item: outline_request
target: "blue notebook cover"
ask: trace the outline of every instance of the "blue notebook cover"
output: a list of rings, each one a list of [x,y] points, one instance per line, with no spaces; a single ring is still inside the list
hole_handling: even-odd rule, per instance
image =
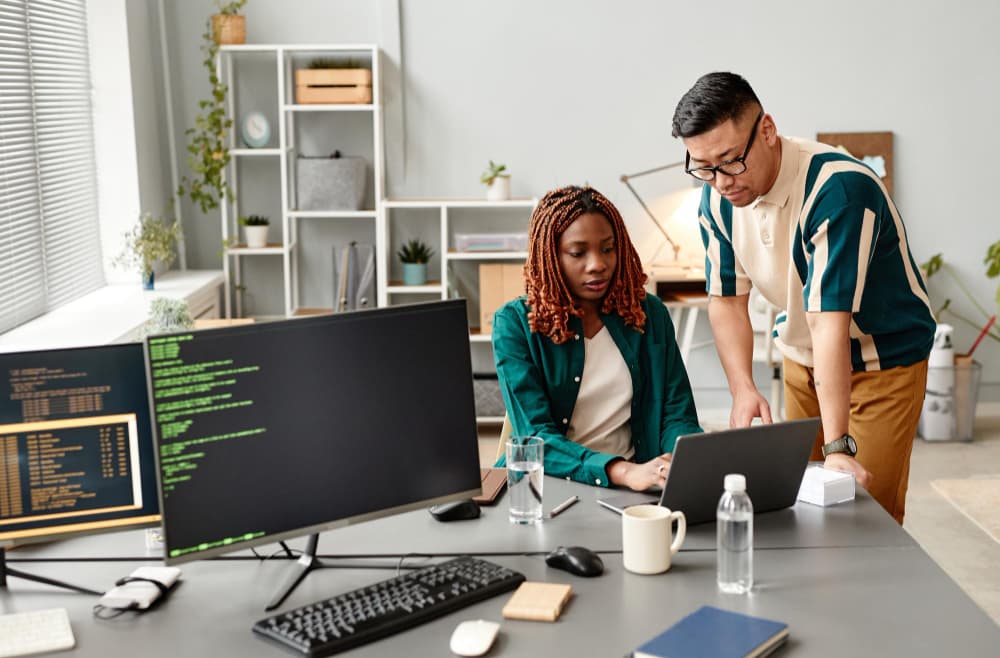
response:
[[[765,656],[782,643],[788,636],[787,624],[724,610],[710,606],[703,606],[693,613],[685,617],[659,635],[637,648],[632,654],[634,658],[741,658]]]

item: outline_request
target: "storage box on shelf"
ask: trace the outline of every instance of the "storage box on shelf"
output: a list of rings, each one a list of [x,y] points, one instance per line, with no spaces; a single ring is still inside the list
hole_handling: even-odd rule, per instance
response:
[[[310,68],[295,70],[295,92],[296,102],[301,104],[324,103],[372,103],[372,71],[368,69],[349,68],[333,69]]]
[[[324,286],[305,303],[300,303],[302,280],[329,280],[324,276],[301,276],[302,261],[330,263],[331,246],[313,237],[317,232],[329,237],[329,227],[310,232],[308,238],[300,239],[300,220],[347,222],[335,225],[335,233],[347,240],[357,240],[358,220],[370,223],[361,229],[367,240],[376,241],[384,180],[380,79],[380,51],[375,45],[241,45],[221,47],[215,66],[230,90],[226,111],[236,126],[244,114],[263,105],[276,107],[278,125],[271,138],[278,143],[261,148],[237,148],[238,129],[233,131],[231,147],[232,162],[224,173],[235,197],[222,207],[222,237],[225,245],[226,317],[243,315],[242,296],[234,293],[244,285],[244,256],[281,256],[284,316],[333,311],[321,306],[334,300],[316,297],[333,294]],[[234,242],[237,217],[257,210],[246,206],[246,198],[273,184],[276,197],[280,197],[280,224],[272,220],[271,244],[264,248],[251,249]],[[277,84],[272,89],[240,79],[240,69],[249,58],[270,58]],[[322,142],[332,134],[361,135],[353,139],[360,151],[340,158],[305,159],[301,156],[332,153],[343,148],[339,143],[327,149]],[[241,173],[241,163],[266,161],[270,157],[278,161],[277,176],[254,171]],[[360,69],[307,69],[313,59],[359,62]],[[338,132],[329,127],[348,125]],[[302,259],[306,249],[310,259]]]

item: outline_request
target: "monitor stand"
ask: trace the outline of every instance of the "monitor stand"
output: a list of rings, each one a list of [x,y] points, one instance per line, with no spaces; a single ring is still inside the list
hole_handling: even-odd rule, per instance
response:
[[[7,567],[5,548],[0,548],[0,589],[6,589],[8,576],[41,583],[78,592],[97,596],[101,596],[102,593],[57,580],[27,573]]]
[[[326,566],[317,556],[318,534],[314,534],[309,536],[306,548],[304,552],[293,566],[293,571],[266,607],[266,611],[270,611],[281,605],[284,601],[308,574],[312,570]]]

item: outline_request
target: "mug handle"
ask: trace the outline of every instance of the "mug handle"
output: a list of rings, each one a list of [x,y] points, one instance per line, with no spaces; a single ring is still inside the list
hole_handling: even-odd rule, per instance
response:
[[[672,524],[675,519],[677,522],[677,532],[673,542],[670,547],[670,552],[671,556],[675,555],[679,550],[686,536],[686,517],[682,511],[673,511],[668,518]]]

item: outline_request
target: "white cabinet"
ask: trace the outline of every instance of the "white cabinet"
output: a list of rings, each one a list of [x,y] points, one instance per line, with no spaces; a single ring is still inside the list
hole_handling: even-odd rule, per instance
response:
[[[380,61],[380,50],[374,45],[243,45],[222,46],[216,63],[217,72],[229,88],[226,112],[233,121],[230,142],[231,161],[224,172],[234,197],[222,206],[221,218],[226,288],[225,317],[244,315],[241,293],[248,258],[278,258],[281,262],[284,314],[288,316],[330,310],[303,304],[300,287],[303,252],[307,245],[313,260],[329,258],[334,245],[323,246],[301,238],[304,222],[335,222],[350,236],[363,235],[365,239],[376,243],[384,181]],[[343,143],[350,145],[348,154],[366,159],[366,189],[361,210],[301,210],[297,192],[297,161],[300,157],[325,155]],[[317,57],[371,69],[372,102],[361,104],[296,104],[294,71],[306,67]],[[268,246],[258,248],[246,247],[238,225],[238,217],[251,214],[269,214],[271,219]],[[249,112],[262,112],[271,124],[270,142],[259,149],[246,147],[241,137],[240,122]],[[315,286],[332,294],[332,279]]]

